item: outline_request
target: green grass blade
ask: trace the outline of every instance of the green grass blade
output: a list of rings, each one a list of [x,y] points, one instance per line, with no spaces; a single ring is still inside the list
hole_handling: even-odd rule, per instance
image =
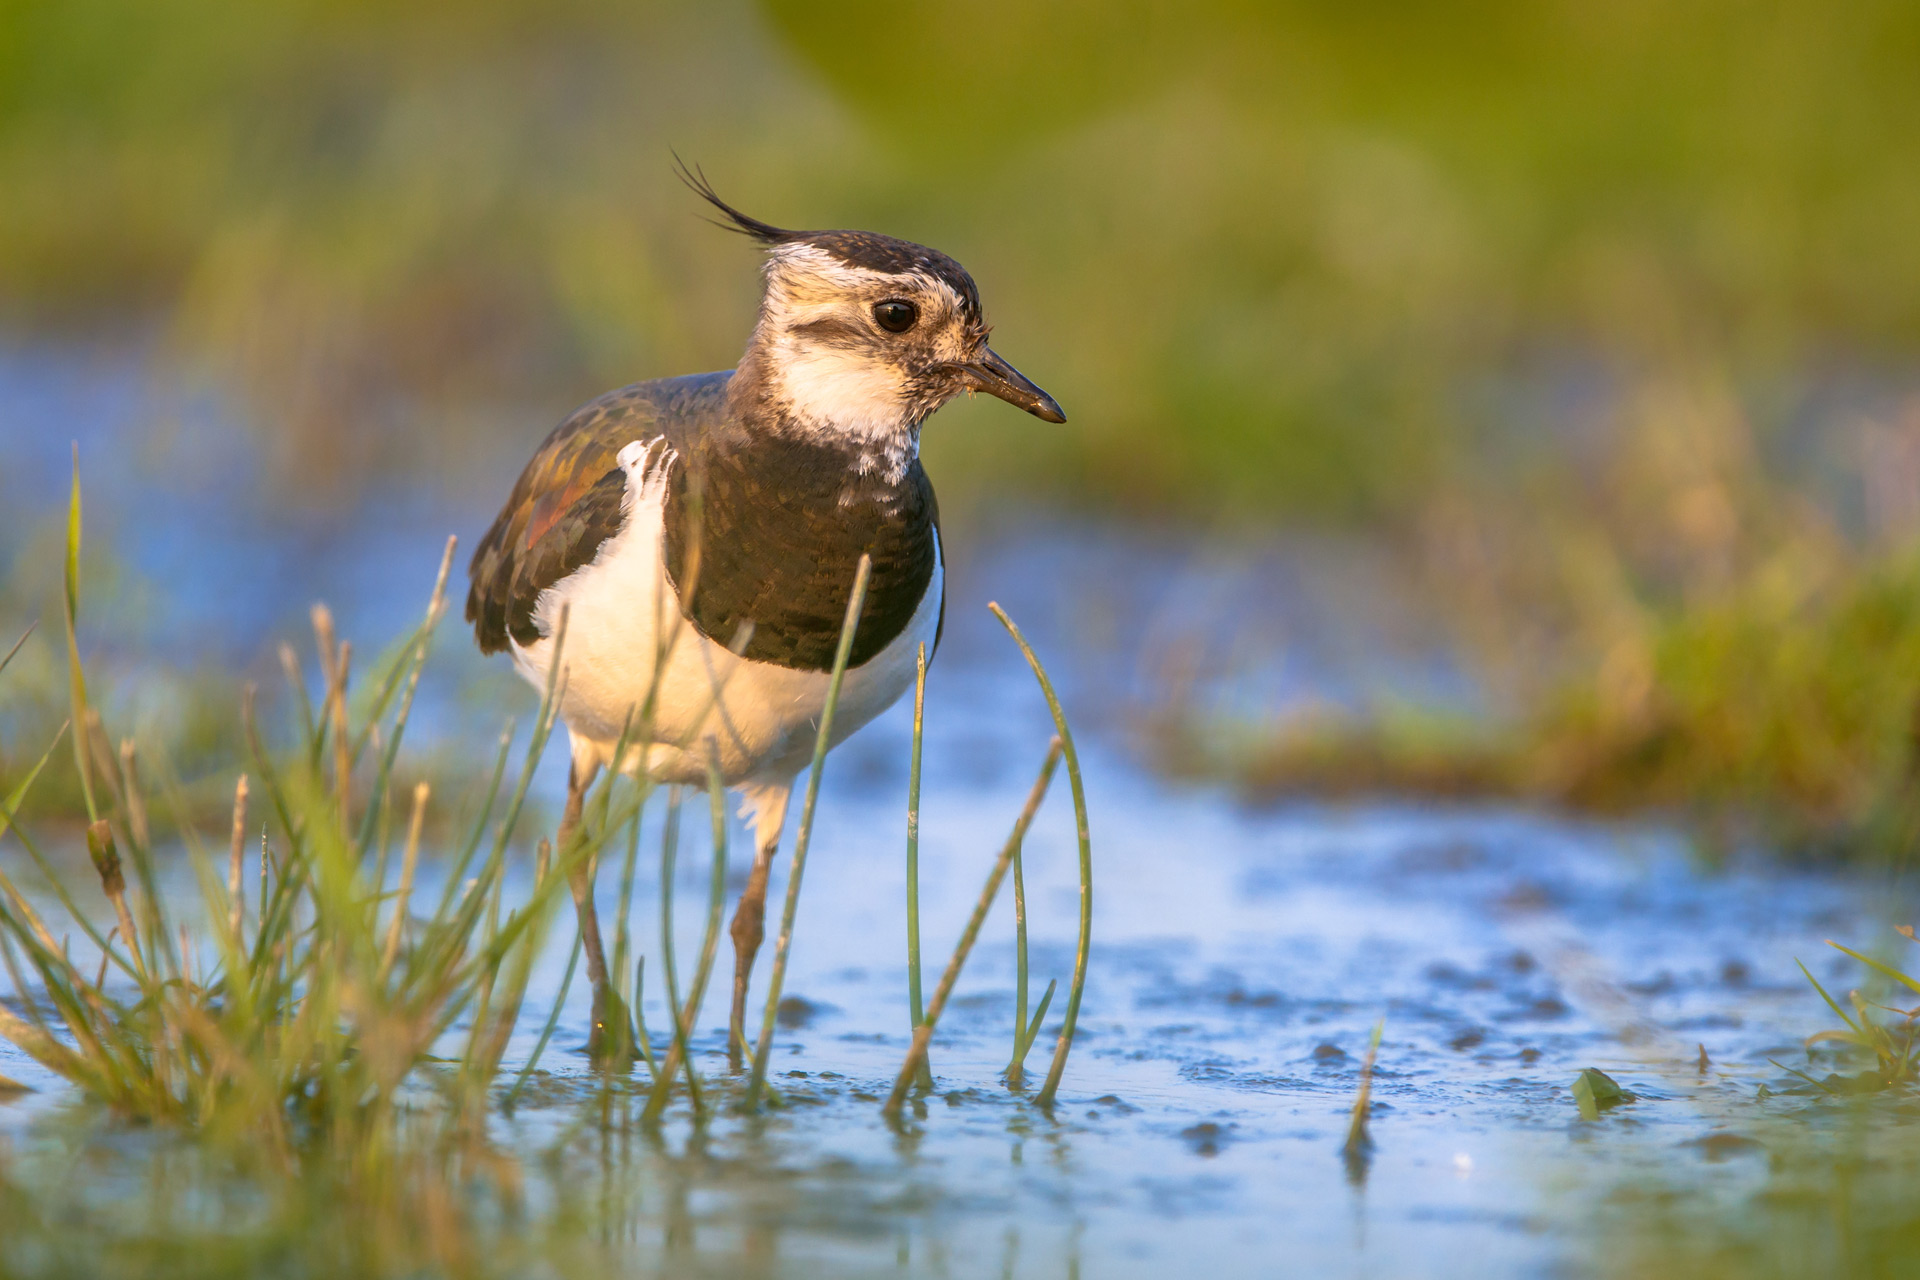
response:
[[[4,836],[11,827],[13,814],[17,811],[39,775],[57,748],[69,726],[63,725],[39,760],[0,805],[0,836]]]
[[[667,1057],[656,1081],[656,1089],[670,1089],[676,1059],[686,1061],[686,1033],[678,989],[673,923],[673,896],[682,796],[679,786],[669,787],[667,810],[662,835],[660,882],[661,945],[667,1008],[671,1024]],[[701,1107],[697,1081],[689,1070],[688,1079],[697,1112]]]
[[[1359,1088],[1351,1114],[1349,1127],[1343,1149],[1350,1157],[1359,1156],[1370,1150],[1373,1144],[1368,1131],[1370,1117],[1372,1080],[1377,1053],[1384,1029],[1384,1017],[1373,1029],[1361,1069]]]
[[[655,1125],[667,1102],[675,1070],[682,1064],[696,1116],[704,1112],[704,1103],[690,1058],[689,1041],[696,1028],[698,1016],[717,951],[725,902],[725,883],[728,851],[725,787],[714,752],[709,751],[707,764],[709,805],[712,828],[712,858],[708,914],[699,959],[685,1005],[681,1011],[665,1065],[640,1117],[643,1125]]]
[[[10,805],[0,809],[0,828],[10,829],[15,838],[26,851],[62,907],[95,945],[119,968],[129,977],[140,983],[143,977],[128,959],[112,947],[74,900],[48,861],[18,822],[15,810]],[[15,892],[5,874],[0,872],[0,887],[11,893]]]
[[[1854,1021],[1852,1017],[1837,1004],[1823,986],[1810,972],[1803,963],[1796,958],[1795,962],[1803,974],[1828,1006],[1856,1035],[1860,1033],[1860,1028]]]
[[[1057,989],[1058,979],[1051,979],[1030,1021],[1025,1028],[1017,1049],[1013,1067],[1009,1070],[1012,1078],[1024,1073],[1024,1060],[1036,1039]]]
[[[1016,1084],[1023,1071],[1023,1061],[1026,1051],[1024,1039],[1028,1023],[1029,991],[1029,957],[1022,852],[1016,849],[1012,865],[1016,954],[1016,1005],[1013,1030],[1013,1048],[1006,1074],[1010,1085]]]
[[[474,821],[470,835],[450,865],[440,910],[445,910],[462,875],[471,862],[484,838],[504,780],[504,774],[517,724],[514,719],[508,718],[500,738],[494,764],[479,812]]]
[[[23,1034],[23,1028],[12,1025],[0,1017],[0,1035],[57,1073],[72,1078],[79,1068],[79,1061],[56,1037],[46,1022],[30,985],[23,976],[13,953],[11,937],[17,935],[26,940],[30,927],[15,919],[0,899],[0,959],[7,971],[19,1004],[27,1016],[24,1031],[33,1032],[31,1036]]]
[[[37,619],[30,624],[4,656],[0,658],[0,673],[4,673],[5,670],[37,628]]]
[[[642,825],[642,811],[636,810],[627,825],[627,840],[621,870],[614,921],[614,938],[611,966],[614,984],[624,988],[627,961],[632,949],[630,920],[633,890],[635,884]]]
[[[1826,1095],[1831,1096],[1841,1096],[1832,1087],[1802,1071],[1785,1065],[1772,1058],[1767,1058],[1768,1062],[1777,1068],[1800,1079]]]
[[[411,677],[404,704],[412,703],[412,685],[417,684],[419,667],[424,663],[434,633],[445,610],[445,586],[450,574],[457,537],[448,536],[427,609],[420,624],[383,658],[377,660],[369,670],[382,673],[369,687],[374,691],[370,696],[363,694],[355,699],[362,725],[350,744],[349,760],[357,766],[371,740],[377,725],[400,688],[403,677]],[[396,719],[403,725],[408,715],[404,705]]]
[[[563,653],[568,624],[568,611],[564,607],[556,630],[548,676],[520,776],[506,812],[497,828],[495,844],[483,866],[483,876],[501,862],[517,823],[536,768],[557,719],[562,690],[560,680]],[[484,838],[486,819],[490,814],[504,770],[512,728],[510,723],[483,812],[470,841],[448,874],[434,919],[446,918],[454,903],[467,869]],[[571,851],[555,850],[557,860],[566,861]],[[464,941],[464,932],[450,932],[449,936]]]
[[[598,853],[604,842],[603,837],[572,840],[573,852],[566,858],[554,858],[553,873],[537,887],[531,906],[543,908],[558,894],[565,891],[565,875]],[[530,926],[535,913],[530,909],[519,912],[502,927],[498,937],[477,956],[468,958],[465,964],[469,967],[494,960],[505,948],[516,944],[521,934]],[[639,801],[635,799],[624,802],[622,807],[616,810],[608,826],[615,830],[628,821]],[[443,932],[454,933],[460,922],[457,915],[443,928]]]
[[[813,824],[824,761],[830,742],[834,715],[866,594],[871,568],[871,558],[863,553],[857,569],[845,616],[815,745],[790,872],[760,1034],[755,1050],[744,1106],[749,1112],[757,1108],[764,1087],[801,885]]]
[[[495,866],[502,860],[514,832],[536,769],[559,716],[561,701],[564,697],[563,666],[564,646],[568,628],[568,611],[564,606],[555,634],[548,680],[543,696],[541,710],[524,760],[522,772],[496,835],[495,845],[488,858],[487,866]]]
[[[418,628],[367,663],[361,682],[347,698],[348,723],[358,720],[360,727],[346,738],[349,767],[356,767],[373,741],[379,725],[418,652],[423,632]]]
[[[907,819],[906,876],[908,965],[908,983],[910,1007],[910,1034],[918,1028],[923,1018],[922,978],[918,867],[925,690],[928,662],[926,645],[918,645],[912,728]],[[918,1085],[930,1090],[933,1084],[930,1063],[923,1059]]]
[[[430,598],[426,615],[410,645],[411,662],[395,665],[396,674],[404,664],[408,670],[407,684],[371,788],[357,843],[358,858],[363,862],[371,848],[377,826],[377,815],[385,811],[387,787],[408,722],[423,670],[430,651],[431,638],[445,609],[445,593],[457,540],[449,536]],[[370,734],[385,698],[385,694],[370,714],[363,735]],[[352,755],[357,759],[361,751],[357,745]]]
[[[628,838],[622,865],[614,924],[614,940],[610,981],[622,992],[626,991],[626,961],[631,952],[631,907],[645,807],[651,795],[651,777],[643,770],[637,770],[634,779],[639,801],[627,822]],[[636,729],[640,729],[638,710],[630,707],[611,758],[615,766],[608,769],[593,805],[582,805],[582,825],[590,808],[596,813],[599,828],[605,832],[615,829],[608,822],[615,790],[621,776],[618,764],[624,760]]]
[[[282,641],[279,647],[278,654],[299,721],[299,738],[311,764],[317,768],[319,729],[298,654],[291,644]]]
[[[661,962],[669,1012],[677,1021],[680,1004],[673,930],[673,898],[682,798],[680,787],[673,786],[668,789],[667,805],[661,840],[660,883],[660,914]]]
[[[1827,940],[1829,945],[1859,961],[1878,972],[1920,994],[1920,981],[1909,975],[1886,964],[1831,940]]]
[[[77,647],[77,620],[79,593],[79,564],[82,524],[82,510],[77,441],[73,447],[73,465],[65,548],[64,577],[65,626],[69,671],[70,722],[75,728],[71,739],[85,806],[90,822],[99,820],[85,728],[89,706],[83,668]]]
[[[642,1005],[644,990],[644,970],[645,956],[637,958],[635,976],[631,1026],[640,1056],[657,1083],[661,1075],[660,1067],[652,1050],[651,1039],[645,1020]]]
[[[1061,744],[1057,736],[1052,742],[1024,806],[989,875],[987,881],[930,1002],[925,1020],[916,1031],[889,1098],[883,1105],[883,1115],[896,1119],[912,1082],[916,1078],[918,1063],[924,1058],[933,1033],[1015,855],[1043,801],[1061,757]]]
[[[486,880],[500,869],[534,775],[558,716],[561,689],[561,660],[569,613],[563,608],[555,636],[555,645],[548,678],[518,781],[506,812],[496,830],[494,846],[483,864],[477,880]],[[480,906],[472,894],[455,906],[469,862],[480,842],[477,835],[448,875],[434,919],[448,921],[449,927],[439,932],[436,949],[442,958],[465,944]],[[578,848],[586,844],[585,831],[577,833],[573,842]],[[575,851],[557,851],[559,860],[565,862]],[[491,811],[491,795],[487,807]]]
[[[546,1022],[533,1050],[502,1103],[503,1110],[511,1114],[518,1098],[536,1068],[557,1027],[583,947],[579,936],[576,932],[562,982]]]
[[[1045,696],[1064,753],[1075,809],[1080,879],[1080,923],[1074,970],[1061,1033],[1047,1077],[1036,1102],[1049,1107],[1057,1093],[1077,1023],[1090,958],[1092,918],[1092,867],[1089,822],[1082,775],[1070,730],[1055,691],[1041,662],[1016,625],[995,602],[988,607],[1002,623],[1026,657]]]

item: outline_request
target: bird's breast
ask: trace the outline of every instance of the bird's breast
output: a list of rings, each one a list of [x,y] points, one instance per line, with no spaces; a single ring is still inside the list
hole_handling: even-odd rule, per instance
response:
[[[733,452],[692,451],[677,463],[669,480],[665,509],[666,569],[687,615],[705,637],[726,646],[745,636],[744,657],[796,670],[825,671],[831,669],[860,557],[870,556],[873,566],[849,664],[858,669],[904,634],[928,593],[938,561],[937,509],[931,485],[916,459],[895,477],[860,472],[844,449],[830,444],[775,439]]]

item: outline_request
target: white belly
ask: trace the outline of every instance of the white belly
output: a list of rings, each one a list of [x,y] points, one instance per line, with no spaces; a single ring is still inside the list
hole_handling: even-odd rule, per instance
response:
[[[540,594],[534,615],[543,637],[529,646],[512,645],[517,668],[538,689],[546,685],[562,608],[568,616],[562,659],[564,686],[560,710],[579,758],[583,747],[601,766],[611,766],[624,726],[633,721],[623,770],[645,769],[661,782],[704,783],[709,752],[716,750],[726,783],[785,783],[809,763],[831,675],[744,659],[704,636],[682,615],[664,566],[664,467],[647,476],[633,445],[621,454],[628,471],[628,521],[620,533],[604,543],[592,563]],[[918,645],[934,645],[943,587],[943,560],[936,535],[934,570],[926,593],[902,634],[865,663],[846,672],[835,714],[831,745],[837,745],[913,688]],[[647,727],[640,724],[650,692],[655,703]]]

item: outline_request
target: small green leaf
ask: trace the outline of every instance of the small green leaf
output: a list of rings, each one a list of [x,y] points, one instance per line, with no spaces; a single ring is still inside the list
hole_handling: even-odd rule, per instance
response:
[[[1582,1120],[1597,1120],[1602,1112],[1637,1099],[1637,1095],[1622,1088],[1613,1078],[1596,1069],[1588,1068],[1581,1071],[1571,1089]]]

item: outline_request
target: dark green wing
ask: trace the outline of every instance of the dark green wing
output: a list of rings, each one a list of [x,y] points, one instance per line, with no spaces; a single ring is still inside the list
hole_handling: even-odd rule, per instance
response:
[[[465,613],[483,653],[503,651],[511,640],[526,646],[541,636],[533,613],[540,593],[592,561],[604,541],[618,532],[624,521],[625,476],[616,461],[619,450],[633,440],[650,443],[663,437],[676,448],[684,448],[720,418],[731,371],[640,383],[599,397],[574,412],[550,434],[518,479],[504,508],[479,544],[470,564],[470,587]]]

